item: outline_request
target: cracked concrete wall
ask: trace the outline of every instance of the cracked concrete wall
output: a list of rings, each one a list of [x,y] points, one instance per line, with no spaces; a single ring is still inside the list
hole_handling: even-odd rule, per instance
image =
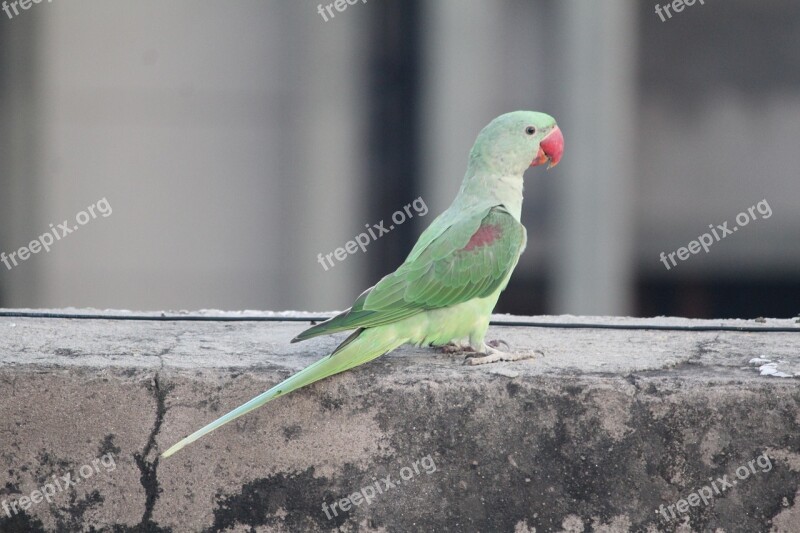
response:
[[[275,401],[213,433],[165,461],[157,456],[170,444],[329,352],[343,335],[290,345],[288,341],[307,325],[300,323],[79,320],[0,317],[0,532],[39,531],[500,531],[519,532],[800,531],[800,325],[784,320],[758,322],[582,318],[605,324],[796,326],[798,333],[767,333],[493,327],[488,337],[507,341],[514,352],[541,350],[544,355],[532,360],[473,367],[462,365],[460,358],[423,348],[405,348]],[[675,504],[723,478],[731,485],[683,513]],[[22,499],[71,473],[74,484],[22,509]],[[537,321],[576,321],[575,317],[536,317]],[[95,462],[112,455],[114,470]],[[768,457],[769,469],[753,462]],[[747,477],[736,477],[743,465]]]

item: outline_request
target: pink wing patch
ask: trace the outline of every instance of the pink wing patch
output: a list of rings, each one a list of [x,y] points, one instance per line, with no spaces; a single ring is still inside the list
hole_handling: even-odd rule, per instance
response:
[[[502,231],[499,226],[491,225],[486,225],[480,227],[473,235],[467,244],[463,249],[465,251],[470,251],[477,247],[490,245],[502,235]]]

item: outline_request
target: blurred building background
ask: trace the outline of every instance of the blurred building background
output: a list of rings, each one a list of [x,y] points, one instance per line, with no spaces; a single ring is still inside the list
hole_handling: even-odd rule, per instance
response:
[[[557,0],[367,0],[321,16],[317,0],[80,1],[36,4],[12,17],[0,11],[0,250],[8,254],[105,197],[114,214],[96,219],[10,270],[0,263],[0,305],[7,307],[81,307],[147,309],[342,309],[362,290],[399,265],[422,230],[455,196],[474,137],[491,118],[514,109],[536,109],[556,116],[566,137],[565,158],[556,170],[529,169],[523,218],[530,244],[497,310],[505,312],[719,317],[796,316],[800,310],[800,179],[800,4],[787,0],[696,3],[662,22],[654,2]],[[685,245],[765,199],[773,212],[667,271],[659,257]],[[414,217],[326,271],[317,260],[420,196],[431,211]]]

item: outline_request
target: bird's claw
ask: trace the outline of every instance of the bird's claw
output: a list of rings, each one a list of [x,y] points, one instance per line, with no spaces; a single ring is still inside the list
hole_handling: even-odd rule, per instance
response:
[[[499,348],[500,344],[501,345],[505,346],[505,348],[510,350],[510,346],[506,341],[501,339],[496,339],[498,340],[492,340],[485,344],[490,347],[495,348]]]

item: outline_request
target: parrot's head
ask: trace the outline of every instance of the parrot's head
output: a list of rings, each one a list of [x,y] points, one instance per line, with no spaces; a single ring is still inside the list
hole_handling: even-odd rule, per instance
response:
[[[563,153],[564,138],[554,118],[546,114],[532,111],[515,111],[497,117],[481,131],[472,150],[471,159],[480,161],[491,168],[521,174],[528,167],[549,163],[548,169],[555,166],[559,163]]]

